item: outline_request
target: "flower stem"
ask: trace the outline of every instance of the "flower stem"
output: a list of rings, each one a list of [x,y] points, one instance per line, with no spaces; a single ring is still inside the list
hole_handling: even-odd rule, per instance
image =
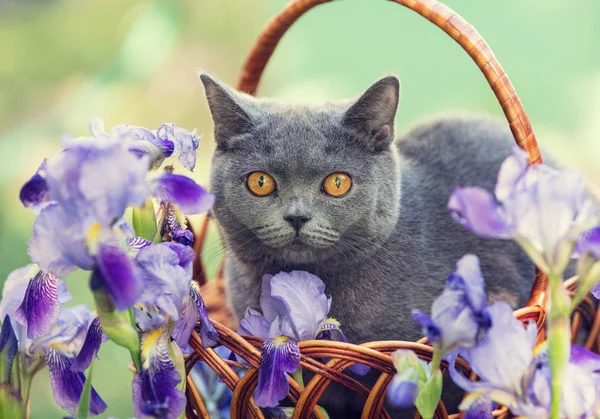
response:
[[[430,364],[430,370],[432,374],[437,370],[439,369],[442,357],[442,355],[439,350],[435,349],[434,350],[432,360]]]
[[[561,383],[565,368],[570,356],[570,323],[569,319],[571,304],[567,291],[563,285],[562,275],[549,275],[549,282],[550,298],[548,302],[547,312],[549,312],[548,325],[548,343],[549,347],[548,354],[552,377],[551,380],[552,398],[551,409],[551,419],[560,419]]]

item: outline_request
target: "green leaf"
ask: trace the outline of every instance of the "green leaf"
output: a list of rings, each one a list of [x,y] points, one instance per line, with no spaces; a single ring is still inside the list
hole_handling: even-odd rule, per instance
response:
[[[174,364],[176,369],[180,375],[180,381],[177,387],[180,390],[185,394],[186,386],[186,378],[185,363],[182,352],[178,345],[172,340],[169,344],[169,355]],[[185,410],[184,410],[178,419],[185,419]]]
[[[0,383],[0,419],[8,419],[23,418],[23,407],[20,396],[18,392],[14,392],[8,385],[4,383]]]
[[[90,365],[85,384],[84,385],[77,410],[77,419],[87,419],[89,411],[90,402],[92,385],[92,374],[94,362],[94,359],[92,359],[92,363]]]
[[[318,405],[317,406],[317,407],[320,411],[325,419],[330,419],[330,417],[327,412],[324,408]],[[289,417],[291,418],[293,414],[293,409],[291,409],[291,415],[287,417]],[[289,409],[287,408],[282,408],[285,409]]]
[[[424,419],[432,419],[440,399],[442,391],[442,373],[437,369],[432,372],[430,379],[422,385],[415,401],[415,405]]]
[[[154,206],[152,199],[148,199],[142,207],[133,208],[132,215],[132,222],[136,235],[150,241],[153,241],[157,232],[157,224]]]
[[[133,316],[133,307],[126,311],[120,311],[116,310],[112,301],[107,293],[102,290],[98,290],[93,292],[95,302],[98,315],[104,332],[109,338],[112,341],[118,345],[127,348],[130,352],[137,370],[141,371],[141,365],[140,342],[138,333],[134,325]]]

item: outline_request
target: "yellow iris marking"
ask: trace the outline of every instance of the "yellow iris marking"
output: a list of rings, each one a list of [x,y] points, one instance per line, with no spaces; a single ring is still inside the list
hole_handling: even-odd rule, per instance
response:
[[[163,333],[165,328],[158,328],[147,335],[144,340],[142,344],[142,359],[147,361],[149,354],[153,347],[157,345],[158,341]]]
[[[280,346],[285,344],[291,340],[285,336],[279,336],[273,339],[273,343],[277,346]]]
[[[96,222],[88,229],[86,237],[86,242],[89,252],[93,255],[97,253],[98,244],[100,236],[101,228],[101,224],[98,222]]]

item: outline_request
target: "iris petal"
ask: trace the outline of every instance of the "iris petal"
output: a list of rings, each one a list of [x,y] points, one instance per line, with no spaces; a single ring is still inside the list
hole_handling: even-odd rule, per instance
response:
[[[516,146],[513,149],[513,154],[504,160],[499,171],[495,191],[496,198],[501,202],[508,198],[518,185],[523,179],[527,171],[528,156],[527,152]]]
[[[79,353],[72,364],[71,369],[74,372],[83,372],[90,366],[94,358],[98,353],[102,342],[108,339],[102,330],[100,320],[97,316],[89,326],[84,343]]]
[[[288,317],[296,333],[297,340],[307,340],[312,339],[316,336],[318,327],[327,317],[329,305],[328,299],[325,293],[325,285],[321,279],[316,276],[304,271],[295,271],[288,273],[282,272],[271,278],[270,285],[270,294],[273,299],[281,301],[285,308],[285,313],[277,313],[283,318]]]
[[[285,398],[289,391],[289,383],[287,373],[291,373],[297,370],[300,366],[300,351],[297,343],[284,337],[279,337],[266,341],[262,347],[262,356],[259,371],[258,383],[255,398],[256,404],[261,407],[274,407],[278,405],[279,401]]]
[[[585,252],[589,252],[594,255],[595,258],[600,259],[600,226],[582,233],[578,239],[577,244],[575,251],[576,256],[578,257],[582,256]]]
[[[489,192],[482,188],[476,187],[465,187],[461,188],[457,188],[449,199],[448,206],[452,213],[454,219],[471,231],[483,237],[500,238],[508,239],[512,237],[512,233],[510,228],[503,219],[498,211],[497,204],[494,198]]]
[[[4,352],[4,370],[7,376],[5,377],[0,376],[0,380],[3,381],[12,376],[11,372],[13,363],[18,350],[18,342],[10,318],[7,314],[3,320],[3,321],[0,333],[0,352]]]
[[[7,315],[14,316],[14,314],[23,302],[30,280],[39,272],[39,268],[35,264],[30,264],[24,267],[16,269],[10,273],[4,283],[2,291],[2,297],[0,300],[0,319],[3,319]]]
[[[589,371],[594,372],[600,372],[600,355],[597,354],[585,348],[578,345],[571,345],[570,358],[570,363],[575,364]]]
[[[200,336],[202,340],[202,345],[205,347],[214,346],[219,339],[219,335],[209,318],[206,307],[197,287],[194,284],[191,288],[191,297],[197,306],[197,310],[200,321]]]
[[[412,317],[415,322],[422,328],[424,334],[428,337],[429,343],[435,343],[440,341],[442,336],[439,328],[435,324],[430,317],[425,314],[420,310],[416,309],[412,311]]]
[[[75,416],[85,381],[84,373],[71,371],[72,360],[55,349],[49,348],[44,349],[45,360],[49,370],[54,399],[61,407],[71,414]],[[94,389],[92,388],[90,403],[90,416],[94,416],[104,412],[107,406]]]
[[[187,349],[190,336],[198,320],[198,309],[195,303],[190,296],[183,304],[181,312],[179,313],[179,317],[175,324],[172,334],[173,339],[181,349]]]
[[[39,271],[35,277],[29,283],[22,303],[15,315],[16,320],[23,324],[27,324],[27,337],[30,339],[36,339],[48,333],[56,322],[60,311],[58,289],[58,278],[54,275]]]
[[[80,220],[70,216],[58,204],[51,204],[42,210],[35,220],[33,227],[33,235],[28,243],[28,252],[33,262],[39,265],[40,269],[60,277],[64,277],[79,267],[87,270],[92,269],[94,262],[93,258],[88,254],[83,231],[79,224]]]
[[[22,203],[26,208],[32,208],[43,203],[51,200],[49,189],[45,178],[45,174],[47,165],[47,159],[44,159],[37,171],[23,186],[20,191],[20,195],[19,196]]]
[[[143,336],[142,341],[142,350],[143,366],[142,371],[137,373],[132,383],[133,399],[133,410],[137,418],[143,418],[158,417],[168,419],[177,419],[185,407],[185,397],[182,391],[176,388],[181,379],[169,355],[169,337],[164,334],[164,329],[158,329]]]
[[[464,413],[463,419],[492,419],[493,417],[492,412],[493,408],[493,404],[492,400],[485,396],[479,398],[471,404],[469,408]]]
[[[172,249],[177,249],[179,245],[174,246],[170,243],[162,243],[145,247],[139,251],[136,257],[136,264],[143,283],[143,291],[138,301],[149,306],[156,306],[173,319],[177,320],[185,298],[188,297],[191,278],[191,271],[187,271],[180,265],[181,261],[180,256]]]
[[[208,211],[214,203],[215,197],[188,177],[167,173],[155,178],[149,182],[152,195],[157,198],[177,205],[184,214],[199,214]]]
[[[142,284],[134,269],[134,265],[125,251],[120,247],[118,243],[100,242],[98,249],[97,262],[106,287],[113,300],[115,307],[119,310],[124,310],[133,305],[136,301],[142,290]]]
[[[237,333],[241,335],[248,336],[255,336],[264,339],[268,339],[270,325],[267,321],[259,312],[252,309],[248,308],[246,312],[245,317],[240,321]]]
[[[407,408],[413,405],[418,392],[418,388],[417,383],[413,382],[414,381],[403,380],[400,375],[396,374],[391,382],[387,392],[387,398],[395,407],[402,408]]]

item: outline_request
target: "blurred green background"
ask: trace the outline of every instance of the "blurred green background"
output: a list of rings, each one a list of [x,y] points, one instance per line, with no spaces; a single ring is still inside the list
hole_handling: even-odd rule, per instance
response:
[[[18,201],[18,190],[43,159],[58,152],[62,134],[86,135],[89,116],[98,115],[108,127],[125,122],[154,129],[165,121],[206,133],[198,152],[199,161],[193,177],[206,184],[212,147],[212,123],[196,71],[201,68],[233,86],[246,53],[265,22],[286,4],[286,0],[155,0],[0,0],[0,153],[3,157],[0,169],[0,284],[13,269],[29,263],[26,246],[34,217]],[[465,53],[447,35],[411,11],[382,0],[341,0],[320,7],[301,19],[284,38],[267,69],[259,94],[280,98],[316,102],[355,96],[377,78],[390,72],[399,74],[403,84],[397,128],[401,132],[419,121],[449,112],[478,111],[502,117],[501,110],[483,76]],[[456,10],[484,36],[518,90],[541,144],[566,164],[582,171],[599,184],[598,155],[600,148],[600,3],[596,0],[567,2],[560,0],[445,0],[446,4]],[[109,342],[103,348],[94,375],[95,386],[110,406],[103,417],[132,417],[128,354]],[[53,401],[46,371],[34,380],[32,418],[53,418],[65,415]],[[79,272],[67,278],[75,303],[90,303],[85,274]],[[206,254],[214,268],[221,256],[213,234]]]

